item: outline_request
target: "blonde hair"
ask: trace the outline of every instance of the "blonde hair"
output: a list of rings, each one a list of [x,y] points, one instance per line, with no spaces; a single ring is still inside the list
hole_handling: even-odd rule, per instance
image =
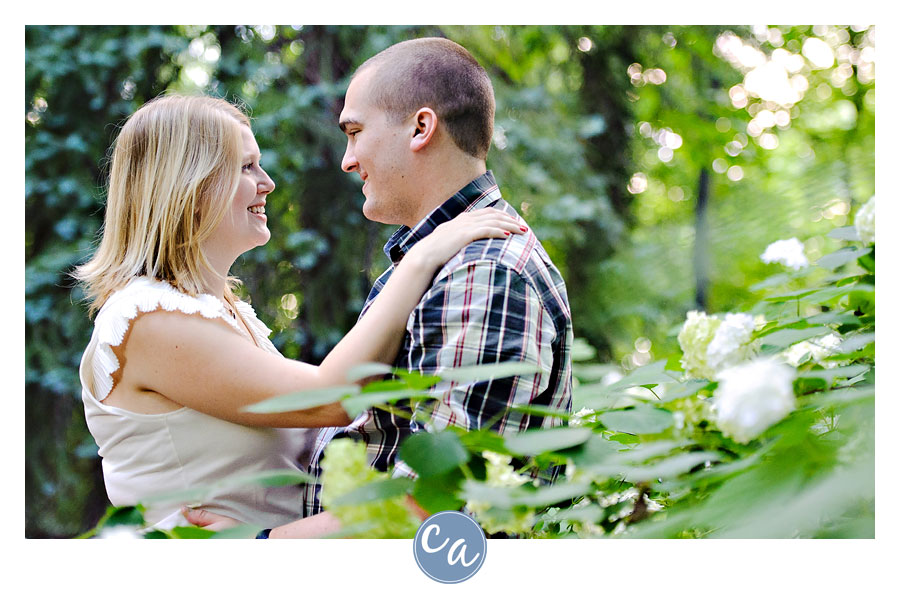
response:
[[[113,146],[105,216],[100,245],[90,261],[78,267],[72,275],[84,285],[92,316],[111,295],[135,277],[146,275],[167,282],[191,296],[203,293],[203,270],[212,270],[200,244],[212,234],[227,213],[238,186],[242,154],[241,125],[250,126],[249,118],[234,105],[224,100],[203,96],[164,95],[146,103],[127,120]],[[234,304],[232,286],[237,280],[228,278],[225,300]]]

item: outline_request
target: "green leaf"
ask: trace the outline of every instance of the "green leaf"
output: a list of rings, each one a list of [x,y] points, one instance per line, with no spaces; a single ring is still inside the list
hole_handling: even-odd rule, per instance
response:
[[[749,538],[810,537],[828,521],[834,521],[864,501],[869,502],[874,501],[875,487],[875,463],[873,458],[858,461],[853,467],[836,468],[825,475],[817,477],[813,482],[795,486],[784,492],[774,492],[770,500],[759,500],[749,508],[730,517],[728,523],[714,533],[714,537]]]
[[[866,372],[871,368],[867,365],[861,364],[856,364],[847,366],[823,369],[814,369],[806,371],[798,372],[798,378],[818,378],[826,381],[829,386],[833,383],[836,378],[852,378]]]
[[[393,368],[388,365],[380,363],[365,363],[351,369],[346,376],[348,382],[356,382],[371,377],[388,375],[393,373]]]
[[[524,500],[520,504],[531,507],[539,508],[580,497],[588,493],[590,489],[590,483],[585,481],[583,482],[577,482],[559,483],[551,485],[539,487],[536,491],[527,493]]]
[[[609,409],[623,404],[620,402],[627,398],[626,389],[622,389],[617,391],[610,390],[610,386],[602,383],[596,383],[592,384],[584,384],[576,386],[573,390],[573,408],[580,408],[585,407],[596,410]]]
[[[729,463],[715,465],[711,468],[696,472],[692,475],[691,480],[695,483],[702,481],[717,481],[727,478],[756,466],[768,451],[768,447],[763,447],[755,452]]]
[[[806,318],[806,321],[812,324],[834,324],[845,325],[849,324],[858,325],[860,322],[859,318],[851,314],[831,311],[822,313]]]
[[[108,506],[106,511],[94,528],[78,536],[79,539],[91,538],[100,532],[102,528],[121,525],[137,527],[142,527],[147,525],[143,515],[144,511],[143,505],[139,504],[138,505],[118,507]]]
[[[631,483],[648,482],[660,478],[664,479],[676,477],[707,461],[714,462],[721,459],[722,455],[716,452],[703,451],[683,453],[664,459],[648,465],[633,466],[617,464],[600,464],[589,468],[592,473],[616,477],[624,475],[624,479]]]
[[[681,441],[664,440],[660,441],[643,443],[631,448],[626,448],[617,452],[609,461],[628,464],[637,464],[659,458],[687,445],[687,441]]]
[[[469,460],[469,454],[462,444],[457,435],[449,431],[442,431],[435,433],[425,433],[413,434],[404,440],[399,450],[399,457],[417,472],[419,476],[425,478],[444,474],[455,469]]]
[[[260,530],[260,526],[246,525],[240,525],[216,532],[211,538],[214,539],[254,539]]]
[[[875,342],[875,332],[870,333],[862,333],[846,338],[836,349],[837,352],[843,354],[851,353]]]
[[[465,477],[460,469],[455,469],[444,474],[425,478],[418,478],[415,482],[413,489],[412,496],[419,505],[428,512],[433,513],[446,510],[459,510],[465,505],[465,501],[458,497],[462,483]]]
[[[584,467],[603,462],[615,456],[624,447],[620,443],[605,439],[602,435],[594,433],[586,442],[571,450],[565,451],[565,455],[572,460],[576,467]]]
[[[750,286],[749,290],[754,291],[758,291],[783,285],[789,283],[797,277],[789,273],[782,272],[771,276],[760,282]]]
[[[414,484],[414,480],[404,477],[377,480],[361,486],[335,499],[332,504],[336,507],[354,505],[385,500],[410,493]]]
[[[589,381],[596,381],[600,380],[609,373],[619,371],[619,367],[614,364],[591,364],[573,363],[573,375],[580,380]]]
[[[875,399],[875,385],[868,385],[866,386],[856,386],[837,389],[810,395],[807,398],[814,407],[824,407],[845,404],[863,400]]]
[[[495,364],[487,364],[443,370],[438,374],[442,380],[461,383],[484,381],[515,376],[529,376],[542,372],[542,368],[534,364],[519,362],[504,362]]]
[[[628,446],[636,445],[639,441],[636,435],[629,433],[619,433],[610,435],[608,439],[615,442]]]
[[[870,253],[867,254],[860,257],[857,261],[860,266],[869,272],[874,274],[875,270],[875,253],[873,248]]]
[[[405,388],[403,389],[390,391],[362,393],[346,398],[342,400],[342,406],[350,418],[355,418],[363,412],[375,406],[389,404],[401,400],[419,398],[426,399],[440,397],[443,393],[436,391],[427,391],[411,388]]]
[[[828,232],[826,236],[836,239],[848,241],[861,241],[854,225],[847,226],[836,228]]]
[[[636,369],[615,383],[609,386],[609,390],[612,391],[638,386],[654,385],[676,381],[678,376],[665,370],[666,360],[660,360]]]
[[[494,507],[507,510],[519,506],[538,508],[548,506],[585,495],[590,490],[590,481],[555,484],[541,487],[535,490],[533,486],[528,485],[515,487],[496,487],[472,480],[467,480],[463,486],[463,496],[468,501],[477,501],[490,503]]]
[[[484,451],[490,451],[498,453],[504,453],[506,449],[503,436],[492,430],[487,428],[464,431],[460,434],[460,439],[465,448],[470,452],[475,453],[480,453]]]
[[[841,266],[855,261],[860,257],[870,253],[870,248],[866,247],[861,248],[845,247],[824,256],[817,261],[815,265],[831,270],[833,270]]]
[[[822,326],[808,328],[798,329],[791,328],[787,329],[782,329],[759,338],[762,344],[779,349],[784,349],[794,344],[808,339],[826,335],[832,331],[830,328]]]
[[[354,385],[339,386],[296,392],[277,396],[246,407],[242,410],[253,413],[278,413],[312,408],[336,402],[359,393],[360,389]]]
[[[794,300],[805,297],[819,290],[819,288],[808,288],[789,292],[774,296],[766,297],[764,300],[768,302],[782,302],[790,300]]]
[[[635,407],[637,408],[606,412],[599,416],[601,423],[609,429],[630,434],[652,434],[664,431],[674,424],[674,419],[672,413],[665,410],[648,407]]]
[[[417,372],[412,372],[403,370],[395,369],[394,374],[402,379],[402,381],[408,388],[419,389],[427,389],[432,387],[441,382],[441,377],[434,375],[428,375]]]
[[[606,512],[604,508],[594,503],[587,504],[582,503],[565,509],[561,509],[553,514],[549,514],[544,515],[544,520],[548,522],[570,521],[577,522],[593,523],[603,520]]]
[[[217,532],[208,529],[196,527],[175,527],[168,531],[173,539],[208,539],[215,536]],[[254,537],[259,530],[259,527],[253,527],[253,536],[249,537]]]
[[[519,455],[532,456],[547,452],[557,451],[582,444],[588,440],[593,434],[591,429],[574,427],[561,427],[548,429],[528,430],[512,436],[507,436],[505,440],[506,448],[511,452]]]
[[[684,383],[678,382],[666,386],[665,391],[661,398],[663,402],[666,402],[695,395],[699,391],[712,385],[711,382],[704,380],[690,380]]]
[[[806,297],[805,300],[811,303],[821,304],[830,302],[836,299],[862,290],[869,285],[860,284],[837,287],[830,287],[822,289]]]
[[[145,525],[142,508],[139,506],[125,506],[123,507],[109,507],[103,521],[105,527],[117,525]]]
[[[369,393],[384,392],[402,390],[407,390],[411,387],[404,380],[394,379],[385,379],[371,382],[365,385],[361,390],[362,393]]]
[[[544,417],[559,418],[565,421],[569,420],[572,416],[572,412],[568,410],[556,409],[547,407],[540,405],[514,405],[508,410],[532,415],[536,415]]]

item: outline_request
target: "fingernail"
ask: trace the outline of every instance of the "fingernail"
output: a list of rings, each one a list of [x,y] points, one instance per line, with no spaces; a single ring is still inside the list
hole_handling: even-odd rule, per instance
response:
[[[527,232],[528,228],[523,226],[519,228],[521,229],[520,230],[524,232]]]
[[[511,233],[507,231],[504,231],[504,234],[507,236],[509,236]]]

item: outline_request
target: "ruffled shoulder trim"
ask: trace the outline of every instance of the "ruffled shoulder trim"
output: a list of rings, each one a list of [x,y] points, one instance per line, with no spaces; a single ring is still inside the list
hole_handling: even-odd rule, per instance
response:
[[[271,352],[279,353],[271,342],[269,338],[272,332],[257,316],[255,311],[251,305],[243,301],[239,300],[235,303],[239,313],[255,338],[259,346]]]
[[[120,345],[137,315],[161,309],[168,311],[179,311],[188,315],[199,314],[208,319],[220,318],[244,335],[237,323],[226,311],[223,303],[211,295],[190,296],[176,289],[166,282],[143,277],[133,280],[110,297],[100,310],[96,318],[94,332],[96,343],[92,366],[94,397],[102,402],[113,389],[113,374],[121,367],[112,348]],[[244,319],[266,328],[256,317],[249,305],[239,301],[239,310],[249,309],[253,317]]]

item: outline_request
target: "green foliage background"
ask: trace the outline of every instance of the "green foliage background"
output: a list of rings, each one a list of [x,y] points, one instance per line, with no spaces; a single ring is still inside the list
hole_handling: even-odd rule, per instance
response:
[[[105,27],[43,26],[26,28],[26,281],[26,537],[73,537],[97,524],[107,505],[95,446],[84,424],[77,367],[92,326],[67,273],[90,254],[102,220],[106,152],[125,118],[146,101],[167,90],[203,91],[247,104],[267,169],[278,185],[268,204],[271,243],[242,257],[235,269],[261,318],[274,330],[274,343],[289,357],[317,362],[354,322],[372,281],[387,264],[380,249],[391,229],[363,219],[358,180],[339,171],[345,140],[335,124],[349,76],[361,61],[396,41],[427,35],[444,35],[466,46],[489,69],[498,103],[495,142],[488,161],[505,194],[536,230],[568,281],[576,331],[599,361],[615,363],[626,371],[677,350],[674,332],[688,309],[703,308],[710,312],[749,308],[762,299],[752,284],[780,270],[757,259],[771,241],[798,235],[812,260],[840,246],[824,233],[846,221],[874,193],[874,77],[863,72],[865,47],[874,47],[874,29],[841,27],[559,26],[479,27],[241,26]],[[771,60],[777,49],[799,55],[807,38],[823,39],[838,57],[831,66],[819,68],[807,59],[797,72],[809,83],[803,98],[789,107],[790,124],[771,127],[779,145],[765,150],[747,128],[760,110],[776,108],[755,97],[739,109],[730,98],[749,68],[728,61],[720,42],[728,31]],[[667,129],[681,138],[669,161],[660,160],[660,132]],[[708,209],[697,212],[699,195],[707,195]]]

